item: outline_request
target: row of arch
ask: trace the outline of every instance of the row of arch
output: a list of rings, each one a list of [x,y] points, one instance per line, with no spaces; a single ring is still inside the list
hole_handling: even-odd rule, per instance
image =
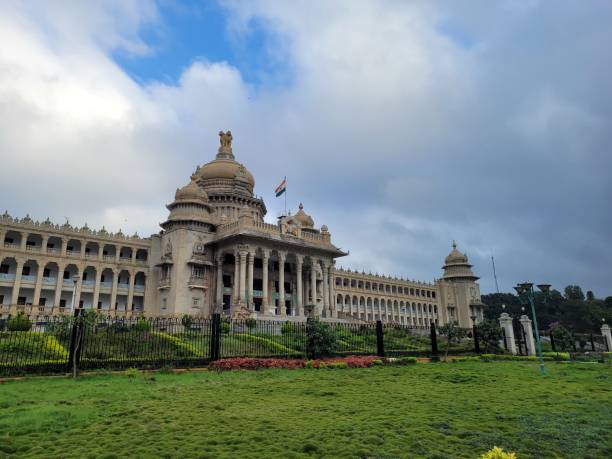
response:
[[[392,308],[393,312],[401,313],[402,308],[406,308],[404,314],[408,314],[433,317],[438,312],[436,304],[431,304],[399,301],[397,300],[389,300],[360,296],[362,297],[338,294],[336,300],[336,304],[339,310],[343,310],[348,311],[353,308],[379,308]]]
[[[354,288],[394,294],[414,296],[426,298],[436,298],[436,292],[432,290],[421,289],[412,287],[403,287],[390,284],[386,284],[361,280],[355,279],[336,277],[335,282],[336,287],[345,288]]]
[[[23,246],[27,251],[38,251],[50,253],[60,252],[65,248],[67,254],[82,254],[86,257],[91,258],[97,258],[100,256],[107,259],[113,258],[117,258],[125,260],[133,260],[141,262],[147,262],[149,255],[149,251],[144,248],[133,247],[133,246],[84,240],[73,238],[63,238],[59,236],[48,236],[36,233],[23,233],[9,229],[4,235],[2,242],[4,247],[11,247],[18,248]]]

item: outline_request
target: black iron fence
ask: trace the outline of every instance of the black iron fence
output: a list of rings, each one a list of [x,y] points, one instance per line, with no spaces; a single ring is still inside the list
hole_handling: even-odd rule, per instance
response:
[[[412,327],[394,324],[373,323],[319,322],[309,322],[250,319],[231,320],[225,316],[214,315],[210,318],[111,318],[77,310],[74,317],[55,317],[39,318],[33,323],[28,322],[22,330],[0,331],[0,375],[63,372],[74,370],[105,369],[184,367],[202,366],[214,359],[237,357],[310,358],[321,353],[332,356],[358,355],[403,356],[434,356],[438,354],[471,354],[491,351],[491,344],[479,338],[476,329],[463,329],[449,340],[447,335],[441,335],[433,324],[429,327]],[[572,349],[606,351],[605,342],[600,335],[575,335]],[[544,350],[561,351],[553,336],[543,334]],[[328,348],[313,348],[313,336],[322,335]],[[323,324],[318,328],[311,324]],[[525,346],[521,340],[521,352]]]

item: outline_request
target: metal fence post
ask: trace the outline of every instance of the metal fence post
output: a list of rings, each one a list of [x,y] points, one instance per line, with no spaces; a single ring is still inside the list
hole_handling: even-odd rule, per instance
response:
[[[76,366],[78,371],[78,367],[81,353],[79,352],[75,353],[75,349],[77,345],[77,338],[79,334],[79,328],[83,327],[78,318],[82,310],[78,308],[74,310],[74,320],[72,326],[71,336],[70,340],[69,351],[68,370],[70,373],[73,369],[74,359],[76,356]]]
[[[556,347],[554,339],[554,334],[552,330],[551,330],[549,334],[551,346],[552,351],[555,352],[556,352]]]
[[[480,348],[479,339],[477,331],[477,327],[475,323],[473,326],[474,351],[478,354],[480,353]]]
[[[436,356],[438,353],[437,338],[435,322],[431,321],[430,326],[431,343],[431,347],[432,355]]]
[[[221,320],[220,314],[217,313],[212,315],[211,326],[210,351],[210,360],[215,361],[219,359],[220,355],[220,324]]]
[[[382,321],[378,320],[376,322],[376,329],[377,351],[377,355],[381,357],[385,357],[384,343],[384,339],[383,326]]]

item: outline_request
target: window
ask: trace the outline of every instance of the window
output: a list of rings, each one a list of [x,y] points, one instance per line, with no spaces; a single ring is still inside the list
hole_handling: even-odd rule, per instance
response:
[[[87,280],[87,272],[84,272],[83,275],[83,280]]]
[[[73,251],[74,249],[74,247],[72,246],[67,246],[67,251]]]
[[[97,309],[102,309],[102,303],[103,302],[99,301],[98,300]]]
[[[6,237],[5,239],[5,243],[13,244],[14,243],[14,239],[10,237]]]
[[[29,266],[24,266],[22,270],[22,275],[30,275],[31,267]]]
[[[26,303],[26,297],[22,296],[19,296],[18,299],[17,304],[20,305],[25,305]]]
[[[105,282],[105,275],[103,274],[102,273],[100,282]]]
[[[200,266],[195,266],[195,264],[192,268],[192,277],[194,278],[198,278],[200,279],[204,277],[204,268]]]
[[[44,268],[43,273],[43,277],[50,277],[50,270],[48,268]]]
[[[84,304],[83,300],[80,300],[79,303],[79,308],[82,309],[84,305]]]
[[[60,303],[59,306],[63,308],[66,307],[66,300],[64,299],[60,299]]]
[[[39,299],[39,305],[44,306],[45,306],[46,302],[46,297],[45,299],[44,297]]]
[[[160,308],[164,310],[167,309],[167,300],[168,299],[164,298],[162,300],[162,308]]]
[[[199,307],[200,305],[200,300],[201,299],[193,297],[195,298],[192,298],[193,307]]]
[[[52,243],[47,243],[47,248],[52,249],[56,246]]]
[[[26,241],[26,246],[31,247],[36,245],[34,241]]]
[[[4,295],[0,295],[0,304],[3,304],[4,302]]]
[[[5,264],[1,264],[3,265],[0,265],[0,273],[3,274],[8,274],[9,272],[9,266]]]

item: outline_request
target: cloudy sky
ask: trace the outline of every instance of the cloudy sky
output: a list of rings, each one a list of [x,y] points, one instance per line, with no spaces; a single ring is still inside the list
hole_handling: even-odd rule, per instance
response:
[[[13,215],[69,222],[145,235],[157,232],[176,188],[185,184],[196,166],[214,158],[220,129],[232,129],[235,155],[255,174],[257,194],[265,198],[272,223],[284,204],[272,192],[285,174],[288,178],[288,206],[295,211],[300,200],[318,225],[327,224],[337,245],[351,253],[339,265],[427,281],[441,275],[440,268],[454,238],[474,264],[484,292],[495,291],[490,258],[495,256],[501,291],[508,291],[518,280],[548,281],[558,288],[574,282],[602,297],[612,293],[612,1],[369,1],[365,0],[243,1],[53,1],[1,1],[0,7],[0,205]]]

